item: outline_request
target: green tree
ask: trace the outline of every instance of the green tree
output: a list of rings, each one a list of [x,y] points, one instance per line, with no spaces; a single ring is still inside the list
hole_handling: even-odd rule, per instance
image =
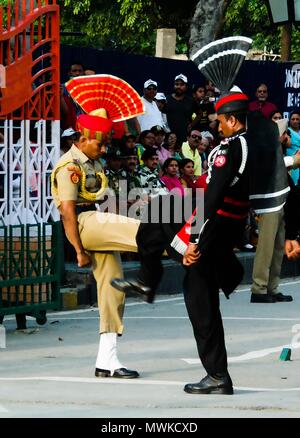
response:
[[[264,0],[235,0],[230,2],[225,18],[223,33],[225,36],[234,35],[244,35],[253,38],[253,48],[264,50],[265,46],[268,52],[272,51],[282,55],[283,60],[300,60],[300,32],[297,26],[289,26],[271,27],[266,6]],[[291,47],[286,47],[291,39]]]
[[[58,0],[61,7],[61,29],[65,32],[80,32],[84,35],[79,38],[73,37],[62,37],[62,42],[86,44],[105,49],[116,49],[126,51],[153,55],[155,51],[156,33],[156,28],[169,27],[176,28],[178,36],[178,49],[180,53],[187,51],[190,23],[197,0],[190,0],[188,9],[182,0],[175,0],[171,2],[159,0],[64,0]]]

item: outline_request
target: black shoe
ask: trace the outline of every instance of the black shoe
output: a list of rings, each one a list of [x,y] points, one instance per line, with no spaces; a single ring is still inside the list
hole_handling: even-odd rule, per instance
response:
[[[108,370],[96,368],[95,371],[95,376],[98,377],[108,377],[119,378],[130,379],[139,377],[139,373],[136,371],[123,368],[116,369],[113,374],[113,375],[110,374],[112,373]]]
[[[246,252],[254,252],[256,251],[256,247],[250,244],[247,244],[239,248],[241,250],[239,251]]]
[[[277,299],[275,297],[275,295],[265,294],[258,294],[252,293],[251,296],[250,302],[253,303],[273,303],[277,302]]]
[[[276,293],[278,294],[274,294],[270,296],[274,297],[277,302],[289,302],[293,301],[293,297],[289,295],[285,295],[281,293]]]
[[[115,288],[120,291],[122,291],[126,293],[131,292],[138,293],[144,301],[149,302],[147,303],[152,303],[154,299],[154,293],[151,289],[151,288],[147,286],[139,280],[129,279],[131,280],[128,280],[116,278],[112,279],[110,284]]]
[[[230,377],[227,373],[224,377],[215,377],[208,375],[202,379],[199,383],[195,383],[185,384],[184,391],[191,394],[211,394],[232,395],[233,391],[232,382]]]

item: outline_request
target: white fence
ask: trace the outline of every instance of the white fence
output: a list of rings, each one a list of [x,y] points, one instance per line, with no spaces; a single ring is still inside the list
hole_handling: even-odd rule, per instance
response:
[[[37,122],[31,121],[6,120],[0,122],[0,225],[9,225],[46,222],[60,219],[52,199],[50,179],[51,172],[60,155],[60,122],[41,120]]]

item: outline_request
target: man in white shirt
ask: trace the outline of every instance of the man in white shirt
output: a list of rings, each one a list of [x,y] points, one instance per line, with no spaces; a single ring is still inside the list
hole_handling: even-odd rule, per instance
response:
[[[142,115],[137,117],[139,124],[140,122],[141,131],[150,130],[154,126],[158,125],[163,127],[163,122],[162,115],[154,99],[156,95],[157,91],[157,82],[150,79],[144,83],[144,94],[141,99],[142,99],[144,106],[146,112]]]

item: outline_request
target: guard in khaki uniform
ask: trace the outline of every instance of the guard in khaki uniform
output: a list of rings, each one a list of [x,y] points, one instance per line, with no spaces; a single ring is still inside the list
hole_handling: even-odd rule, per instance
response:
[[[117,336],[123,333],[123,316],[125,300],[125,294],[114,289],[110,284],[111,277],[123,277],[119,251],[126,251],[137,252],[135,238],[140,221],[110,213],[97,211],[107,189],[107,180],[103,172],[99,158],[106,150],[105,145],[109,139],[112,129],[112,120],[103,116],[110,116],[107,107],[107,98],[99,102],[99,97],[95,104],[98,109],[102,107],[108,111],[93,111],[92,115],[83,114],[78,117],[77,128],[81,135],[78,141],[62,156],[52,172],[52,194],[56,205],[60,212],[67,238],[74,247],[77,255],[78,267],[91,265],[97,284],[99,310],[100,314],[100,340],[95,373],[97,377],[135,378],[140,375],[136,371],[130,370],[121,364],[117,355]],[[79,90],[80,96],[89,91],[90,86],[95,86],[95,82],[100,81],[103,89],[112,88],[111,83],[117,79],[106,75],[93,76],[93,84],[89,85],[90,77],[86,78],[80,77],[72,79],[67,85],[68,90],[75,101],[80,104],[75,93]],[[134,109],[127,113],[126,117],[134,117],[142,108],[137,100]],[[137,94],[127,83],[127,99],[131,91],[131,99],[140,99]],[[123,84],[122,88],[115,87],[116,93],[125,88]],[[111,101],[118,99],[117,94],[111,97]],[[117,107],[122,107],[119,99]],[[82,109],[87,110],[82,103]],[[72,93],[73,88],[77,91]]]

